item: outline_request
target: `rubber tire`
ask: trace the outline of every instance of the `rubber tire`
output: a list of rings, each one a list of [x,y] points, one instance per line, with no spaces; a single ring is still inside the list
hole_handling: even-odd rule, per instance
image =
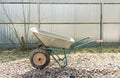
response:
[[[33,51],[30,57],[30,61],[32,66],[38,69],[44,69],[50,62],[50,54],[49,53],[44,51],[45,50],[40,49],[37,49],[33,50]],[[33,58],[36,53],[43,53],[46,57],[46,62],[42,65],[38,65],[34,63]]]

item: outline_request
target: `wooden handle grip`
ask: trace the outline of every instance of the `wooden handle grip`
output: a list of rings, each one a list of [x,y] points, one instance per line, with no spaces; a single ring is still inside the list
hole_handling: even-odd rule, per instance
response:
[[[105,41],[101,40],[98,40],[95,42],[99,43],[103,43]]]

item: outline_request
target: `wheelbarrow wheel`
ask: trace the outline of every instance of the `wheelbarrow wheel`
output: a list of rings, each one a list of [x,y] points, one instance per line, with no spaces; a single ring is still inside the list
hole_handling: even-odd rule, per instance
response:
[[[37,49],[35,51],[34,49],[32,56],[31,54],[30,61],[32,66],[38,69],[42,69],[46,67],[50,62],[50,57],[49,53],[44,51],[45,50]]]

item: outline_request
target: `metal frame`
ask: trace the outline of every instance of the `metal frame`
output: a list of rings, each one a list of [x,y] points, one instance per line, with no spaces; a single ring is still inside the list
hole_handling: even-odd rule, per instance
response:
[[[83,38],[79,40],[74,42],[69,49],[57,48],[44,48],[42,49],[51,51],[50,54],[57,64],[61,67],[66,67],[68,64],[67,55],[66,54],[72,51],[76,50],[76,49],[88,44],[95,42],[97,41],[95,40],[90,40],[89,42],[88,39],[92,38],[90,37],[86,37],[84,38]],[[63,53],[64,57],[62,58],[61,58],[56,54],[53,52],[58,51]],[[61,61],[65,63],[63,64],[61,64]],[[86,40],[88,41],[82,42],[85,40]]]
[[[38,27],[40,30],[40,3],[38,1]]]
[[[74,23],[68,22],[70,23],[64,22],[65,23],[59,22],[55,22],[57,23],[39,23],[41,24],[102,24],[99,22],[80,22]],[[38,24],[38,25],[40,24],[36,22],[37,23],[32,23],[28,22],[24,23],[14,22],[13,23],[7,22],[3,22],[5,23],[0,22],[0,24]],[[103,22],[103,24],[120,24],[120,22]]]
[[[100,40],[104,39],[103,38],[103,2],[104,1],[100,0],[101,1],[100,6],[100,13],[101,11],[100,16]],[[102,51],[102,44],[104,43],[100,43],[101,53]]]
[[[96,2],[92,3],[88,2],[38,2],[41,4],[102,4],[98,2]],[[0,2],[0,4],[38,4],[37,0],[36,2]],[[111,2],[107,2],[103,4],[120,4],[120,2],[110,3]]]
[[[100,9],[100,13],[101,11],[100,16],[100,38],[102,41],[103,37],[103,4],[102,0],[101,0]]]

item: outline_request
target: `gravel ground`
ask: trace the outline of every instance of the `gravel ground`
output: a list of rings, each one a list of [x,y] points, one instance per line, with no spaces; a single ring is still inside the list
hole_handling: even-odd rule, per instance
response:
[[[52,59],[50,65],[46,67],[46,68],[42,70],[36,69],[32,67],[29,61],[29,59],[24,59],[16,61],[7,62],[5,63],[1,63],[0,68],[0,78],[120,78],[120,54],[118,53],[114,54],[104,53],[99,54],[85,53],[78,53],[74,54],[69,54],[68,56],[69,65],[65,68],[60,68],[57,64],[56,65]]]

